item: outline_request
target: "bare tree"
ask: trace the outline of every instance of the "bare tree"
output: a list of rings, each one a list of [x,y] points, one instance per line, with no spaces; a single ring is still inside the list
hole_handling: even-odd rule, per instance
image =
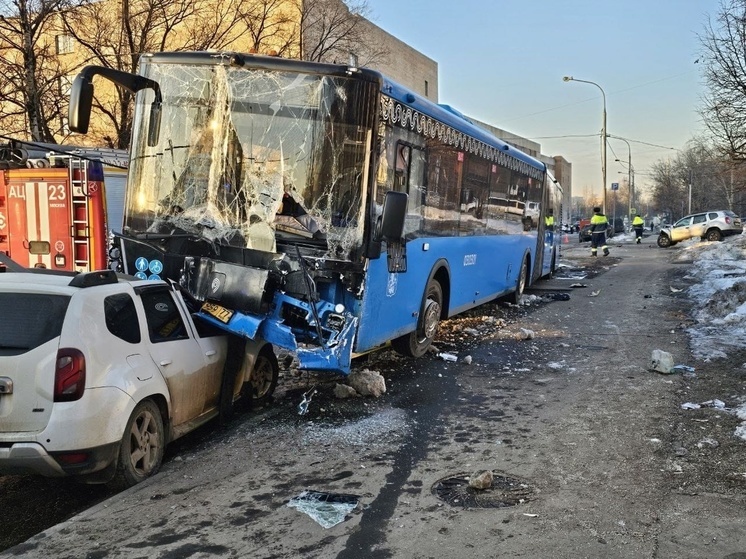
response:
[[[250,0],[239,5],[239,16],[250,37],[249,51],[255,53],[272,54],[278,56],[293,56],[297,54],[298,28],[296,17],[297,10],[295,5],[284,0]]]
[[[86,52],[89,63],[128,72],[135,72],[140,55],[147,52],[225,49],[235,40],[241,30],[234,25],[240,21],[239,0],[215,2],[208,0],[122,0],[118,2],[91,2],[64,13],[65,27]],[[111,147],[128,148],[132,129],[132,94],[117,87],[116,92],[108,91],[109,95],[96,93],[95,107],[106,117],[114,133],[101,135],[97,140]]]
[[[679,217],[690,212],[699,212],[717,209],[730,209],[739,214],[743,212],[742,203],[744,192],[744,166],[741,162],[724,159],[719,148],[707,139],[699,137],[690,141],[685,149],[672,160],[660,161],[653,165],[653,203],[657,207],[671,211],[672,215]],[[689,201],[691,196],[691,211]]]
[[[746,0],[722,0],[718,12],[715,23],[709,18],[704,33],[699,37],[702,45],[702,55],[699,60],[703,64],[705,80],[709,90],[705,97],[702,112],[705,123],[715,139],[718,149],[727,157],[735,161],[746,161]]]
[[[304,60],[320,62],[347,63],[352,55],[357,59],[356,65],[368,65],[386,55],[386,51],[374,40],[370,30],[370,24],[366,18],[370,12],[367,0],[295,0],[299,16],[298,57]]]
[[[680,179],[676,172],[677,166],[671,160],[662,160],[653,164],[651,168],[653,185],[652,190],[652,204],[657,213],[664,213],[672,220],[676,219],[686,213],[686,191]]]
[[[56,51],[52,23],[59,9],[64,7],[66,0],[3,0],[0,4],[0,51],[2,55],[0,62],[0,101],[2,108],[0,119],[5,134],[41,142],[56,143],[55,134],[61,133],[63,109],[67,107],[62,98],[61,79],[65,74]]]

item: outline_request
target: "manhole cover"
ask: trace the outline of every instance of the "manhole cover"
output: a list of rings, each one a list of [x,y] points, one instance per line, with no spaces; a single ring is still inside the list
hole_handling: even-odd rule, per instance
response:
[[[510,507],[528,501],[533,494],[533,489],[526,483],[516,478],[494,474],[491,487],[484,489],[475,489],[469,486],[469,474],[458,474],[440,480],[433,485],[432,492],[439,498],[451,505],[466,508],[499,508]]]

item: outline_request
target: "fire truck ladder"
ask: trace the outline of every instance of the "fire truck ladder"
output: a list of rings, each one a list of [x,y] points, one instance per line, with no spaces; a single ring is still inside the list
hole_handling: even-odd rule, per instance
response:
[[[90,251],[89,204],[88,160],[69,155],[68,171],[72,194],[71,207],[71,231],[74,269],[78,271],[90,271]]]

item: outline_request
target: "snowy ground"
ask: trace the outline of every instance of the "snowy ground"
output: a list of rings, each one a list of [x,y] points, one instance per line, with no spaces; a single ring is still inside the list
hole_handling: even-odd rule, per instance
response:
[[[674,250],[679,249],[673,261],[691,265],[686,277],[695,283],[688,288],[687,293],[694,306],[693,314],[694,324],[687,329],[693,356],[705,362],[715,362],[726,359],[746,347],[746,235],[738,235],[719,242],[703,242],[692,240],[677,244]],[[743,421],[734,434],[746,441],[746,395],[740,395],[740,404],[727,411],[734,413]],[[669,287],[674,292],[684,286],[673,286]],[[740,366],[746,368],[746,362]]]
[[[693,262],[687,276],[696,282],[687,291],[695,306],[694,318],[696,322],[688,331],[693,354],[698,359],[706,361],[727,357],[731,350],[746,347],[746,234],[727,238],[721,242],[710,242],[688,241],[679,245],[679,252],[674,260],[680,262]],[[674,291],[677,286],[670,286]]]

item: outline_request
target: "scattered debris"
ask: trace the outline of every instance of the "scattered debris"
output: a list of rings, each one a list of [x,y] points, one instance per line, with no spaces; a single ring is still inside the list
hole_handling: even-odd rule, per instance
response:
[[[673,288],[675,287],[671,286],[670,287],[671,292],[676,293],[683,291],[683,289]]]
[[[570,285],[571,288],[584,288],[588,286],[585,284],[579,283],[575,283]]]
[[[703,407],[709,407],[722,410],[726,410],[726,406],[724,402],[718,399],[712,399],[714,400],[709,400],[701,403],[700,405]]]
[[[538,514],[528,513],[523,513],[523,515],[529,517],[533,518],[538,517]]]
[[[366,368],[360,371],[353,371],[348,378],[348,384],[357,392],[363,396],[372,396],[376,398],[380,397],[386,390],[385,381],[382,375],[378,372]]]
[[[470,476],[469,481],[469,487],[474,488],[472,489],[482,490],[490,488],[492,485],[493,479],[493,475],[492,471],[484,471],[480,473]]]
[[[595,297],[599,295],[600,294],[600,290],[598,290],[591,292],[589,295],[589,297]]]
[[[695,368],[693,367],[682,365],[677,365],[672,368],[672,372],[675,373],[695,372]]]
[[[724,402],[718,399],[714,399],[699,403],[688,402],[681,405],[681,409],[699,409],[704,407],[707,408],[712,408],[725,411],[728,411]]]
[[[302,401],[298,404],[297,409],[299,415],[306,415],[308,411],[308,408],[312,398],[317,392],[314,387],[305,393],[304,392]]]
[[[361,395],[351,386],[345,384],[337,383],[334,389],[334,396],[339,399],[344,399],[358,397]]]
[[[324,528],[330,528],[344,521],[349,513],[350,513],[358,506],[359,500],[359,496],[347,494],[328,493],[309,490],[305,490],[288,502],[287,506],[291,508],[295,508],[299,511],[306,514],[319,524]]]
[[[437,354],[438,357],[445,361],[451,362],[455,362],[459,359],[456,355],[448,353],[442,352]]]
[[[652,351],[651,362],[651,370],[666,374],[671,374],[673,371],[673,358],[671,354],[662,350],[657,349]]]
[[[471,364],[472,362],[472,356],[470,355],[468,355],[463,358],[462,362],[466,364]]]
[[[707,446],[714,448],[716,448],[719,446],[719,442],[717,440],[710,438],[705,438],[703,439],[697,443],[697,447],[701,449]]]
[[[742,440],[746,441],[746,422],[744,422],[735,429],[734,436],[735,436],[742,439]]]
[[[521,339],[528,340],[533,339],[535,336],[535,332],[529,329],[521,328],[520,327],[521,335]]]
[[[552,293],[552,294],[548,296],[551,300],[558,301],[566,301],[570,300],[570,295],[566,293]]]

